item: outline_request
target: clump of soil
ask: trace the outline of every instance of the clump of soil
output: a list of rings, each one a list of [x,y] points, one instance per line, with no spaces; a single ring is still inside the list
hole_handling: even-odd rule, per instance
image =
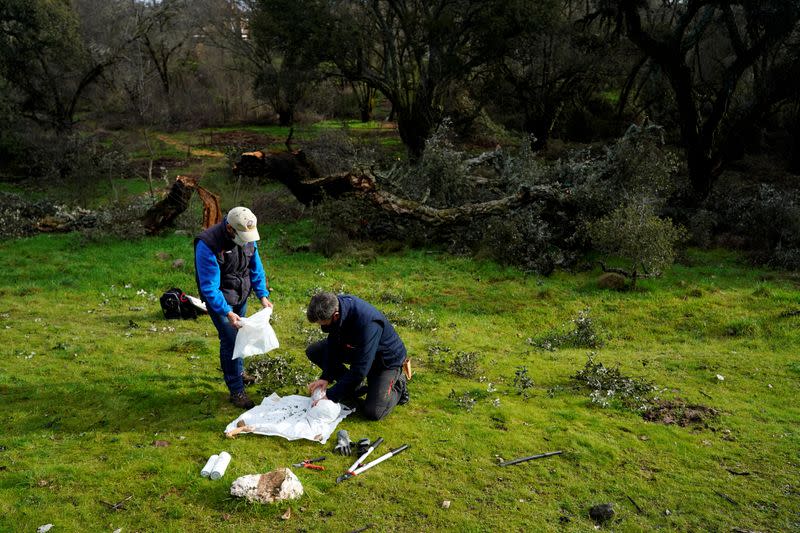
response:
[[[708,427],[708,424],[718,418],[719,412],[713,408],[699,404],[688,404],[680,398],[672,400],[657,400],[648,408],[643,413],[643,418],[648,421],[666,424],[676,424],[682,427],[691,426],[697,426]]]

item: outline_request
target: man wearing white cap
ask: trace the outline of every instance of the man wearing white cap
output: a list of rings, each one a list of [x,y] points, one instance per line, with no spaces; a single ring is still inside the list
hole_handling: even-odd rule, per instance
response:
[[[196,280],[201,298],[206,302],[209,314],[218,332],[220,343],[220,362],[225,382],[229,389],[231,403],[238,407],[248,409],[254,406],[244,390],[243,367],[242,358],[232,359],[240,317],[246,316],[247,299],[251,291],[255,292],[263,307],[272,307],[266,282],[266,276],[258,252],[256,242],[260,239],[255,215],[246,207],[235,207],[229,211],[223,221],[207,229],[195,238],[195,260]]]

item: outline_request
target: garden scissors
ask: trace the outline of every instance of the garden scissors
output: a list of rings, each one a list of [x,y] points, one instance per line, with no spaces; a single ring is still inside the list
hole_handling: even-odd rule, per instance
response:
[[[324,466],[312,464],[314,463],[323,461],[327,458],[324,456],[316,458],[305,460],[299,463],[292,464],[292,466],[297,467],[306,468],[316,470],[325,470]]]

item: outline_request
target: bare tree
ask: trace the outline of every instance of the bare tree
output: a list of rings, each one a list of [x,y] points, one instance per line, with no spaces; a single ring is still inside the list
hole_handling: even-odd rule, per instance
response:
[[[465,0],[406,1],[386,0],[357,1],[353,0],[340,0],[329,4],[334,38],[330,48],[333,59],[345,77],[353,81],[363,82],[381,92],[391,103],[396,114],[400,136],[412,157],[418,157],[424,149],[425,141],[442,118],[445,100],[453,84],[465,82],[474,69],[498,57],[504,49],[507,37],[520,31],[524,21],[516,17],[517,2]]]
[[[687,2],[640,2],[636,0],[620,0],[609,3],[617,20],[621,22],[627,35],[649,61],[658,66],[669,86],[675,101],[682,144],[685,152],[693,191],[691,201],[698,204],[708,197],[729,151],[739,136],[778,104],[800,93],[797,60],[800,4],[787,0],[760,2],[709,0],[691,0]]]

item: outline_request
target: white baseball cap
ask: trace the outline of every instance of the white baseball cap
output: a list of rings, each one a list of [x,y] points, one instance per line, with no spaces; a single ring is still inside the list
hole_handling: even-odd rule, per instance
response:
[[[229,211],[226,218],[228,224],[230,224],[242,240],[246,242],[258,241],[260,238],[257,228],[257,218],[249,208],[241,207],[235,207]]]

